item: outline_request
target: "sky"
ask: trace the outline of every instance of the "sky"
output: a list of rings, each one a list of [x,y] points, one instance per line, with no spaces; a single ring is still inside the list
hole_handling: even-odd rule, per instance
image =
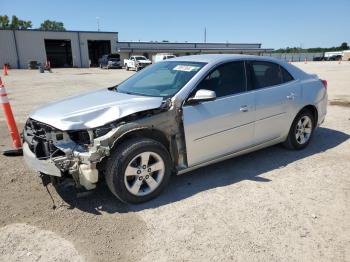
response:
[[[350,43],[350,0],[288,0],[163,0],[107,0],[103,1],[81,0],[62,0],[56,1],[48,0],[44,1],[34,0],[29,1],[21,0],[0,0],[0,15],[16,15],[23,20],[32,20],[34,28],[39,27],[42,21],[49,19],[63,22],[67,30],[97,30],[97,21],[99,20],[101,31],[114,31],[119,32],[119,41],[160,41],[164,40],[182,42],[204,42],[204,27],[207,32],[207,42],[258,43],[262,43],[262,47],[267,48],[304,47],[302,48],[339,46],[343,42]]]

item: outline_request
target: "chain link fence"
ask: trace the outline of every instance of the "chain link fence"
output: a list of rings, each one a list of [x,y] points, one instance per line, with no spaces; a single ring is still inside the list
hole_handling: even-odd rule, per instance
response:
[[[308,61],[313,61],[315,57],[322,57],[323,55],[323,53],[264,53],[263,56],[268,56],[284,60],[294,62],[305,61],[306,58],[307,60]]]

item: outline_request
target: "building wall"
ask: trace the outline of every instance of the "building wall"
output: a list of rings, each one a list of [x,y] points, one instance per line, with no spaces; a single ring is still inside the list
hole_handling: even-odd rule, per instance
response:
[[[9,30],[2,30],[4,31],[0,31],[0,64],[1,68],[5,63],[9,63],[11,68],[16,68],[17,66],[17,59],[15,45],[13,33],[13,31]]]
[[[71,40],[71,45],[73,61],[73,66],[80,66],[79,59],[80,61],[79,49],[77,37],[77,34],[70,32],[32,31],[22,30],[24,31],[15,31],[17,41],[18,51],[20,63],[20,68],[27,68],[28,61],[35,60],[41,63],[45,63],[46,59],[45,39]]]
[[[17,68],[17,62],[16,47],[14,39],[14,33],[16,38],[19,64],[20,68],[27,68],[27,65],[30,60],[35,60],[39,62],[44,63],[46,60],[45,39],[71,40],[72,55],[73,59],[73,67],[89,67],[89,57],[87,40],[109,40],[111,43],[111,51],[116,52],[117,33],[91,32],[80,32],[68,31],[62,32],[27,30],[0,30],[0,63],[1,67],[5,63],[9,63],[12,68]],[[79,35],[80,37],[80,44],[81,50],[79,50]]]
[[[116,44],[118,40],[118,36],[117,34],[105,33],[101,32],[101,33],[81,32],[80,33],[80,41],[82,56],[82,67],[89,67],[89,61],[88,44],[87,40],[110,40],[111,42],[111,52],[114,53],[116,52]]]

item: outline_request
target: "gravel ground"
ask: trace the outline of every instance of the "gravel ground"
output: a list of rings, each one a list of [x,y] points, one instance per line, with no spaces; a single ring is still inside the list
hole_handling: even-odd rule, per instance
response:
[[[114,198],[105,185],[101,185],[92,195],[78,198],[70,188],[57,192],[48,186],[56,206],[54,210],[52,201],[37,175],[26,167],[21,157],[10,158],[0,155],[0,261],[211,261],[350,261],[350,78],[350,62],[296,63],[295,64],[310,73],[316,73],[328,80],[330,105],[325,123],[317,131],[312,142],[307,149],[298,152],[286,150],[279,146],[271,147],[198,170],[182,176],[175,176],[163,194],[153,201],[140,205],[125,205]],[[51,73],[40,74],[36,71],[11,70],[10,75],[4,78],[18,125],[22,127],[28,113],[38,105],[87,90],[102,88],[118,83],[134,73],[120,70],[77,69],[56,69]],[[8,148],[11,144],[2,113],[0,119],[0,150]]]

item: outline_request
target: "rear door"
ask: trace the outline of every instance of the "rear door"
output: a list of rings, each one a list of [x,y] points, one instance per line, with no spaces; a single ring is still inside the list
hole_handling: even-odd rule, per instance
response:
[[[233,152],[249,147],[252,143],[254,136],[254,92],[247,92],[247,86],[244,61],[239,62],[230,62],[219,66],[210,72],[207,76],[196,88],[190,96],[194,95],[199,89],[205,89],[215,91],[217,96],[216,100],[204,102],[193,105],[184,105],[183,109],[185,137],[187,153],[188,165],[191,166],[202,163]]]
[[[293,79],[293,77],[281,66],[275,63],[263,61],[251,61],[248,63],[250,68],[249,75],[252,80],[252,88],[255,94],[255,111],[256,109],[254,144],[258,144],[284,136],[288,132],[294,113],[293,109],[301,96],[301,90],[299,82]]]

